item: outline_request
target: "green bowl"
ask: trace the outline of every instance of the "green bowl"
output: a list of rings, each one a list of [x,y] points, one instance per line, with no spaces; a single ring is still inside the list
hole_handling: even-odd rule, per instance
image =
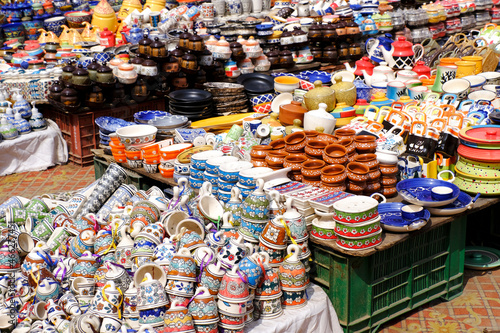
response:
[[[335,230],[336,236],[349,237],[366,237],[377,232],[381,229],[380,223],[381,217],[377,215],[377,218],[365,222],[359,223],[348,223],[336,222]]]
[[[367,237],[359,238],[352,238],[344,237],[337,235],[338,238],[336,242],[338,246],[344,249],[349,250],[362,250],[366,249],[371,248],[378,245],[382,242],[382,230],[379,230],[378,232]]]
[[[496,178],[500,177],[500,163],[487,163],[474,161],[470,160],[460,157],[456,164],[455,169],[460,172],[473,176],[480,178]]]
[[[481,196],[493,196],[500,195],[500,181],[496,181],[479,179],[475,179],[467,177],[461,176],[463,175],[458,173],[453,183],[459,187],[459,189],[465,192],[473,194],[481,193]]]

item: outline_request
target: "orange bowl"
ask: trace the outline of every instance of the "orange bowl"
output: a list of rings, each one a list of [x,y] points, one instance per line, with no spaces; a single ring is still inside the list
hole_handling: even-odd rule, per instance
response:
[[[111,150],[113,154],[123,154],[124,156],[125,152],[125,148],[124,147],[120,148],[116,148],[112,147]]]
[[[147,156],[146,154],[143,158],[144,162],[148,164],[158,164],[160,163],[160,159],[159,155]]]
[[[161,174],[164,178],[173,178],[174,170],[174,168],[165,168],[160,164],[159,163],[158,167]]]
[[[111,141],[109,142],[112,143],[122,145],[118,136],[116,133],[113,133],[109,135]]]
[[[121,163],[125,163],[127,162],[126,155],[124,154],[117,154],[113,153],[113,156],[116,161],[116,162]]]
[[[164,147],[160,149],[160,154],[163,160],[169,160],[174,159],[182,152],[187,149],[192,147],[193,145],[190,143],[183,143],[181,144],[176,144]]]
[[[142,154],[145,155],[159,155],[159,147],[158,143],[155,143],[148,145],[141,148]]]
[[[125,146],[119,142],[117,143],[116,143],[112,141],[110,141],[109,144],[110,147],[113,148],[124,148]]]
[[[129,151],[125,150],[125,154],[128,159],[133,160],[141,160],[142,158],[142,152],[140,151]]]

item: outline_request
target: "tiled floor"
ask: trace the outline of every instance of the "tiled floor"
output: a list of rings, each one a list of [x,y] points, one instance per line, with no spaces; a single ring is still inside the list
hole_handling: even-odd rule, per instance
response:
[[[49,168],[48,170],[37,172],[28,172],[0,177],[0,203],[4,201],[12,196],[17,195],[25,197],[29,199],[34,196],[49,193],[56,193],[72,191],[82,188],[94,181],[94,169],[93,165],[84,168],[71,164],[66,164]]]
[[[462,295],[449,302],[435,301],[410,313],[405,314],[383,326],[379,333],[481,333],[493,332],[500,333],[500,268],[492,271],[479,271],[465,270],[465,288]],[[94,181],[94,170],[92,166],[82,168],[71,164],[57,166],[41,172],[31,172],[0,177],[0,203],[14,195],[19,195],[28,198],[46,193],[55,193],[73,191],[82,188]]]

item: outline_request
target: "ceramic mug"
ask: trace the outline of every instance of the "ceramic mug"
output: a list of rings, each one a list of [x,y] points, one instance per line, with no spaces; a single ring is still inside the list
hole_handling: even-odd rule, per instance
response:
[[[392,81],[387,84],[387,97],[395,101],[399,100],[402,96],[406,95],[406,86],[403,82],[394,80],[396,81]]]
[[[417,101],[423,101],[423,100],[429,91],[428,87],[426,86],[415,86],[408,89],[408,90],[410,98]]]

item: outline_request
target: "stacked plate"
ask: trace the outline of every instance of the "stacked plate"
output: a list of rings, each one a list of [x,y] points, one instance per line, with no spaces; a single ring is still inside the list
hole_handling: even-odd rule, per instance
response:
[[[205,89],[211,93],[214,97],[214,107],[215,105],[214,115],[225,116],[235,113],[243,113],[248,112],[248,99],[243,85],[230,83],[218,82],[210,82],[204,84]]]
[[[110,139],[109,134],[114,133],[117,129],[131,125],[133,125],[133,123],[125,121],[123,119],[106,116],[102,116],[104,117],[99,117],[95,119],[95,123],[99,128],[100,144],[107,146],[109,146]]]
[[[248,74],[244,74],[238,77],[237,83],[244,86],[245,91],[249,99],[261,95],[270,93],[274,93],[274,81],[273,77],[265,74],[257,73],[252,73]]]
[[[213,97],[211,93],[207,91],[198,89],[185,89],[172,92],[169,95],[169,111],[174,115],[178,115],[186,117],[190,120],[196,120],[211,117],[213,113]]]
[[[159,140],[167,138],[172,136],[176,129],[185,128],[189,127],[191,123],[188,118],[188,117],[180,115],[173,115],[168,112],[157,110],[149,110],[145,111],[141,111],[134,114],[134,119],[137,124],[146,124],[155,126],[158,129],[157,136]]]
[[[460,158],[455,167],[456,177],[454,182],[461,190],[471,193],[479,193],[482,195],[496,195],[500,194],[500,181],[497,176],[500,172],[500,125],[480,125],[465,128],[460,131],[459,136],[461,145],[457,149]]]

